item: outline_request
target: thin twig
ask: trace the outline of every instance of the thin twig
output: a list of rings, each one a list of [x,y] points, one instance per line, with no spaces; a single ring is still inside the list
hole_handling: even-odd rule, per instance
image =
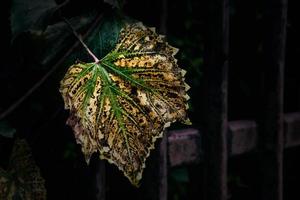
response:
[[[20,98],[16,101],[7,109],[0,115],[0,120],[4,119],[6,117],[10,114],[22,103],[35,91],[45,82],[52,73],[58,69],[58,68],[73,51],[75,49],[79,46],[80,42],[81,41],[77,41],[65,54],[64,56],[60,58],[58,62],[34,85]],[[84,38],[86,38],[95,28],[98,24],[102,18],[103,15],[99,15],[96,19],[83,37]]]
[[[78,34],[69,21],[65,18],[63,18],[65,22],[70,28],[75,36],[79,41],[81,44],[93,59],[94,59],[95,63],[98,63],[99,61],[99,60],[94,54],[83,41],[81,35]]]
[[[70,0],[65,0],[64,2],[59,5],[58,4],[57,10],[59,10],[63,7],[70,3]]]

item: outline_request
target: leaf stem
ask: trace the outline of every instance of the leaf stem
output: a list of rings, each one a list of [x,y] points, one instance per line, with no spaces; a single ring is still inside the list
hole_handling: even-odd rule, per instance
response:
[[[35,91],[49,78],[52,73],[58,69],[69,55],[78,47],[79,43],[80,42],[76,42],[64,55],[64,56],[60,58],[56,64],[37,82],[21,97],[17,100],[3,112],[1,113],[0,114],[0,120],[4,119],[6,117],[14,111],[20,105]],[[91,34],[91,33],[99,23],[100,21],[103,17],[104,16],[100,14],[96,19],[83,37],[85,38],[86,37]]]
[[[79,35],[69,21],[65,18],[62,19],[65,21],[65,22],[70,28],[75,36],[79,41],[81,44],[92,58],[93,58],[95,63],[99,63],[100,60],[99,60],[95,55],[88,47],[83,41],[81,35]]]

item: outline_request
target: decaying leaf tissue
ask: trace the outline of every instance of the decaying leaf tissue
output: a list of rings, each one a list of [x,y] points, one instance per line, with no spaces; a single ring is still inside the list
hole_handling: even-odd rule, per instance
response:
[[[10,158],[9,165],[7,170],[0,168],[0,200],[13,200],[17,199],[24,200],[46,200],[47,193],[45,186],[45,181],[41,175],[40,170],[36,164],[32,154],[30,148],[25,139],[16,139]]]
[[[105,159],[117,166],[134,185],[139,185],[146,160],[154,146],[155,141],[162,136],[164,129],[177,120],[187,124],[191,124],[186,113],[188,96],[186,92],[190,87],[184,82],[185,71],[177,66],[177,62],[174,56],[178,50],[165,42],[164,37],[157,34],[153,28],[148,28],[140,23],[126,24],[120,32],[117,44],[111,52],[97,62],[89,63],[76,63],[69,68],[61,83],[60,91],[65,103],[65,108],[70,110],[70,116],[67,122],[73,129],[77,142],[82,145],[82,150],[88,163],[93,152],[100,152],[100,159]]]

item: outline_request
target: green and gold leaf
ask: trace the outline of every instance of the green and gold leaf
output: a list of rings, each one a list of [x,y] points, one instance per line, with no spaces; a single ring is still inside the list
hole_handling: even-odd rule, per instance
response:
[[[100,152],[100,159],[105,159],[117,166],[134,185],[139,185],[146,160],[154,146],[155,141],[162,136],[164,129],[177,120],[190,125],[186,112],[188,96],[186,92],[190,87],[184,82],[185,71],[177,66],[177,62],[174,56],[178,50],[167,43],[162,36],[157,34],[153,28],[146,27],[141,23],[128,24],[120,31],[118,41],[113,50],[97,62],[89,63],[76,63],[69,68],[61,83],[60,91],[65,103],[65,108],[70,110],[70,116],[67,122],[73,129],[77,142],[82,145],[82,150],[88,163],[93,152]]]
[[[46,196],[45,181],[41,176],[39,168],[37,167],[32,155],[29,147],[26,141],[22,139],[16,139],[10,159],[8,170],[0,169],[0,199],[11,200],[17,199],[24,200],[45,200]]]

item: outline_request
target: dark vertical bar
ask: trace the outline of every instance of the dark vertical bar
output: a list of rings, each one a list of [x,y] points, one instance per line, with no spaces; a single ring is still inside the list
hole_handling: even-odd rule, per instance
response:
[[[105,162],[104,160],[100,160],[98,159],[95,167],[96,171],[95,169],[95,198],[93,199],[98,200],[105,200],[106,198],[106,179],[105,172],[106,174],[105,166]]]
[[[167,151],[167,136],[166,131],[165,133],[160,144],[159,151],[159,160],[158,158],[159,166],[159,193],[159,200],[167,200],[168,188],[168,174]],[[163,34],[167,34],[167,27],[168,7],[168,0],[161,0],[161,8],[160,27],[160,32]]]
[[[161,139],[159,144],[156,144],[156,148],[152,153],[151,151],[151,155],[146,163],[146,167],[143,177],[144,175],[143,181],[141,186],[142,186],[139,190],[140,194],[143,198],[143,200],[167,200],[168,185],[167,178],[167,143],[167,137],[165,132],[165,136]]]
[[[261,166],[261,178],[262,188],[260,196],[262,200],[283,200],[283,150],[284,146],[283,135],[283,102],[284,80],[285,47],[286,39],[287,9],[287,0],[266,0],[265,3],[263,12],[264,26],[265,27],[263,44],[264,60],[262,69],[263,79],[261,99],[262,104],[260,116],[258,118],[258,124],[260,140]]]
[[[158,158],[159,166],[159,200],[167,200],[168,188],[168,174],[167,151],[167,137],[166,133],[165,133],[160,144],[159,153],[159,160]],[[162,0],[161,3],[161,8],[160,27],[160,32],[163,34],[167,34],[167,27],[168,7],[168,0]]]
[[[159,26],[160,31],[162,34],[166,34],[167,32],[167,24],[168,8],[168,0],[161,0],[161,8],[160,23],[160,28]]]
[[[168,170],[167,157],[167,138],[166,133],[160,144],[159,163],[159,200],[167,200],[168,188],[168,178],[167,174]]]
[[[204,195],[206,200],[223,200],[227,199],[227,117],[227,95],[228,57],[229,19],[229,7],[228,0],[212,0],[206,1],[205,28],[205,47],[203,77],[204,91],[203,97],[204,99],[203,116],[204,140],[203,138],[204,156]]]

